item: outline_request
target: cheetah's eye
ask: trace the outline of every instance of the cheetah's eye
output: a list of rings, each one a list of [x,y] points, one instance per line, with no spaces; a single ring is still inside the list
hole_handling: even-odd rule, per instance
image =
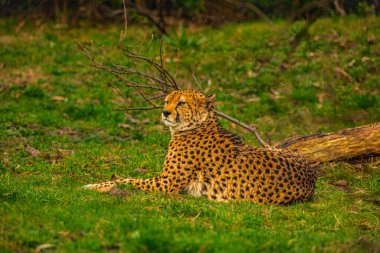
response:
[[[186,102],[178,102],[177,106],[182,106],[186,104]]]
[[[167,101],[164,102],[166,106],[167,105],[170,103]]]

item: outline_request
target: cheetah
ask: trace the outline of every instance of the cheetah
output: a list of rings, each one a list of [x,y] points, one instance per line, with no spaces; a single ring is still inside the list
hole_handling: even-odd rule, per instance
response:
[[[317,176],[315,171],[311,169],[303,157],[299,154],[286,150],[271,148],[257,148],[244,144],[239,136],[223,128],[219,122],[214,109],[215,95],[206,95],[196,90],[185,90],[181,91],[174,91],[167,95],[162,113],[162,120],[166,126],[170,128],[171,134],[171,139],[161,174],[153,178],[147,179],[141,179],[123,178],[112,181],[86,185],[83,187],[101,192],[108,192],[119,184],[130,184],[135,188],[145,191],[157,191],[172,194],[178,194],[182,192],[186,192],[196,197],[205,196],[211,200],[228,202],[233,201],[251,201],[255,203],[283,205],[295,202],[307,201],[313,196],[315,183]]]

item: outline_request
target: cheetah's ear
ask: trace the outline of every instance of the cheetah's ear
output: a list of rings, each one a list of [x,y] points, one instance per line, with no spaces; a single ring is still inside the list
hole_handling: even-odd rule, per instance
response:
[[[216,96],[215,94],[209,94],[211,95],[207,95],[206,98],[206,107],[208,110],[212,110],[214,108],[214,104]]]

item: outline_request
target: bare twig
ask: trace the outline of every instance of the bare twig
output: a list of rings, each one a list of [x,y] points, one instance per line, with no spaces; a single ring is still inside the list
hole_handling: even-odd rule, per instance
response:
[[[268,146],[272,146],[272,142],[268,133],[266,133],[266,139]]]
[[[139,85],[140,84],[130,83],[126,83],[126,86],[130,87],[134,88],[132,87],[140,88],[149,89],[162,91],[166,93],[167,91],[168,90],[155,86]]]
[[[305,4],[294,13],[290,16],[289,20],[292,21],[306,13],[307,13],[315,9],[316,10],[323,10],[327,12],[329,9],[329,4],[331,0],[314,0],[316,1],[312,1]],[[314,16],[318,16],[315,18],[319,18],[320,14],[321,15],[318,11],[316,15],[315,13]],[[314,23],[312,22],[308,21],[311,23]],[[312,19],[314,19],[313,16]]]
[[[334,5],[337,12],[342,16],[346,15],[346,13],[344,9],[343,0],[334,0]]]
[[[194,78],[195,83],[197,86],[199,90],[203,92],[203,87],[202,89],[201,85],[197,79],[194,72],[192,74],[193,80]]]
[[[163,47],[163,41],[161,38],[160,45],[160,65],[163,70],[164,68],[164,63],[165,59],[164,59],[162,51]],[[164,81],[165,83],[167,82],[167,78],[165,74],[161,72],[160,73],[161,77]],[[167,88],[165,85],[164,88]]]
[[[162,34],[167,34],[167,33],[164,21],[162,23],[160,18],[159,20],[159,13],[158,13],[155,11],[150,11],[149,9],[143,8],[140,4],[139,5],[140,1],[126,1],[126,4],[129,11],[133,11],[147,18],[154,26],[158,28],[159,32]]]
[[[127,52],[128,56],[129,57],[134,59],[143,61],[149,64],[155,68],[156,68],[157,71],[161,72],[167,77],[169,82],[170,82],[174,89],[178,89],[177,83],[168,71],[160,66],[159,64],[152,60],[148,58],[137,54],[138,53],[133,52],[127,48],[123,47],[118,47],[122,50],[126,52]]]
[[[90,65],[96,68],[107,72],[111,74],[120,81],[125,84],[126,87],[134,90],[142,102],[150,106],[144,107],[135,107],[117,108],[113,110],[118,111],[141,110],[154,110],[164,108],[161,106],[157,105],[152,101],[166,96],[171,91],[180,89],[177,84],[175,79],[166,68],[164,64],[165,53],[163,53],[163,44],[161,40],[159,56],[160,58],[158,62],[155,61],[132,50],[127,46],[122,46],[121,41],[119,44],[118,49],[124,52],[133,67],[124,66],[121,64],[116,63],[102,52],[95,49],[89,45],[84,44],[80,44],[80,47],[91,63]],[[255,127],[244,123],[234,118],[219,111],[215,111],[217,115],[230,121],[246,129],[254,134],[262,146],[267,147],[269,146],[260,135]],[[128,100],[117,87],[110,83],[113,88],[125,101],[129,102]],[[200,90],[202,90],[194,73],[192,75]],[[135,81],[135,77],[139,77],[141,80],[137,82]],[[104,63],[98,60],[99,58],[105,61]],[[142,70],[144,67],[145,71]]]
[[[134,108],[118,108],[112,109],[115,111],[123,111],[138,110],[148,110],[161,109],[164,107],[160,106],[156,106],[154,107],[150,107]]]
[[[158,95],[148,98],[148,100],[162,99],[162,98],[166,97],[166,94],[162,94]]]
[[[124,33],[122,37],[122,40],[125,39],[125,38],[127,34],[128,22],[127,15],[126,4],[125,0],[123,0],[123,6],[124,22],[125,22],[124,25]]]
[[[176,65],[176,69],[174,77],[176,78],[177,76],[178,71],[179,67],[180,55],[180,50],[181,49],[177,48],[177,54]]]
[[[223,118],[224,118],[244,128],[253,133],[259,142],[263,147],[269,147],[269,145],[263,140],[261,136],[258,132],[256,127],[248,125],[232,117],[223,113],[223,112],[215,110],[215,113]]]
[[[231,4],[238,5],[239,5],[246,9],[253,11],[255,14],[263,20],[267,22],[272,23],[270,19],[255,5],[251,3],[242,1],[239,1],[227,0],[225,1]]]
[[[351,83],[355,85],[359,85],[358,84],[351,75],[350,75],[343,69],[339,67],[336,67],[335,69],[335,73],[337,77],[338,77],[342,80],[347,83]]]
[[[110,82],[107,84],[112,87],[115,92],[122,98],[123,98],[124,101],[129,102],[127,98],[122,94],[119,88],[114,85]]]
[[[167,82],[147,73],[141,71],[133,70],[132,70],[129,68],[118,66],[112,66],[115,68],[111,68],[103,67],[100,65],[96,66],[93,67],[97,67],[102,68],[106,70],[107,70],[111,73],[115,73],[124,74],[140,75],[147,78],[159,83],[162,85],[167,85]]]

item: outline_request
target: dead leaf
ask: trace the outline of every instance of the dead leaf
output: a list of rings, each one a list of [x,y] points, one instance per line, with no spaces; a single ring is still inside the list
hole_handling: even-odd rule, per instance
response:
[[[275,89],[271,89],[269,95],[269,97],[273,100],[277,100],[281,98],[281,97],[280,93],[276,90]]]
[[[355,194],[364,194],[367,192],[363,189],[359,189],[355,191]],[[362,200],[360,200],[356,203],[360,202],[361,204]]]
[[[351,40],[345,39],[347,40],[343,40],[339,43],[342,48],[356,48],[356,46],[355,42],[354,42]]]
[[[361,60],[362,62],[363,63],[370,62],[371,60],[372,59],[366,56],[364,56],[364,58],[363,56]]]
[[[130,122],[134,124],[139,124],[140,122],[140,120],[136,119],[131,115],[127,113],[125,113],[125,119]]]
[[[45,158],[54,162],[55,162],[62,158],[62,155],[58,153],[53,153],[55,154],[47,154],[45,157]]]
[[[124,129],[132,129],[132,126],[131,126],[127,124],[120,123],[119,125],[118,123],[118,127]]]
[[[318,109],[321,109],[325,100],[326,100],[327,97],[328,99],[329,94],[325,92],[322,92],[317,95],[318,99],[318,106],[317,104]]]
[[[349,185],[348,181],[344,180],[339,180],[333,183],[335,186],[343,187],[347,187]]]
[[[251,70],[248,70],[247,75],[249,78],[256,77],[259,75]]]
[[[40,67],[38,67],[34,69],[23,69],[17,70],[20,72],[15,72],[14,74],[15,78],[10,82],[16,85],[36,84],[39,80],[44,80],[47,78],[43,73]]]
[[[68,127],[64,127],[56,130],[56,134],[60,136],[66,136],[79,138],[83,136],[83,134],[78,130],[77,129]]]
[[[286,62],[284,62],[281,64],[281,68],[284,69],[289,69],[292,65]]]
[[[339,57],[338,53],[335,51],[334,51],[330,53],[330,57],[336,59]]]
[[[37,246],[35,250],[35,253],[43,252],[44,250],[53,248],[56,247],[52,244],[42,244],[38,246]]]
[[[330,97],[330,94],[326,92],[322,92],[317,95],[318,99],[318,103],[322,104],[327,99]]]
[[[371,35],[368,35],[367,39],[368,43],[374,43],[376,40],[376,36],[373,34],[369,34]]]
[[[4,155],[3,158],[3,164],[6,166],[10,165],[9,158],[8,159],[8,154],[9,153],[5,152],[2,154]]]
[[[34,157],[38,157],[42,154],[41,153],[40,151],[36,149],[31,146],[26,145],[25,147],[25,151],[32,155]]]
[[[349,83],[356,83],[354,79],[344,70],[338,67],[335,68],[335,73],[337,77],[338,77],[342,80]]]
[[[270,92],[274,95],[279,96],[280,94],[281,93],[277,90],[273,88],[270,88]]]
[[[354,59],[350,61],[347,65],[348,67],[352,67],[356,62],[356,60]]]
[[[31,129],[39,129],[40,127],[36,124],[30,124],[26,126],[26,128]]]
[[[59,234],[61,237],[67,238],[72,240],[73,238],[74,240],[74,236],[69,232],[67,231],[60,231]]]
[[[15,29],[15,34],[19,34],[21,30],[25,25],[26,23],[26,19],[22,20],[19,24],[18,23]]]
[[[320,53],[318,52],[308,52],[307,55],[308,57],[314,59],[320,56]]]
[[[4,156],[3,161],[4,165],[6,166],[10,165],[9,159],[5,157]]]
[[[66,101],[66,98],[61,96],[55,96],[51,97],[51,100],[59,102],[64,101]]]
[[[59,149],[58,148],[58,152],[63,155],[71,155],[75,154],[75,151],[73,150]]]
[[[245,100],[248,102],[258,102],[262,99],[260,97],[253,95]]]
[[[133,194],[133,192],[132,191],[122,190],[118,189],[120,188],[114,187],[113,187],[109,193],[109,195],[116,197],[123,198],[127,197]]]
[[[12,82],[13,84],[18,85],[23,85],[27,83],[26,81],[19,77],[16,77]]]

